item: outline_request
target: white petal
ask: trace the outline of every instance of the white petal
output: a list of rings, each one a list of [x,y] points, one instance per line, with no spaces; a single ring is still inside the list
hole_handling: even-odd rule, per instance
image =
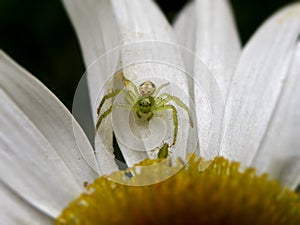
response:
[[[268,172],[275,176],[281,171],[284,163],[287,168],[288,160],[295,156],[299,156],[300,151],[299,130],[299,124],[300,120],[299,115],[300,106],[298,101],[299,95],[299,50],[300,16],[300,4],[295,4],[282,10],[269,19],[257,32],[244,49],[238,67],[234,76],[232,84],[226,105],[225,124],[225,133],[224,142],[222,146],[222,154],[230,159],[241,161],[245,166],[255,165],[259,172]],[[294,165],[294,168],[300,168]]]
[[[223,95],[225,98],[232,78],[232,76],[237,64],[241,49],[236,27],[231,9],[227,0],[195,0],[184,8],[177,19],[174,26],[177,36],[179,39],[180,43],[193,51],[211,71],[216,80]]]
[[[195,106],[197,114],[197,120],[198,136],[200,143],[201,156],[210,159],[219,154],[222,135],[222,122],[224,111],[224,102],[232,76],[240,54],[240,44],[232,13],[228,2],[223,0],[196,0],[186,6],[177,19],[175,26],[175,30],[182,45],[191,50],[195,54],[189,54],[193,57],[184,57],[185,63],[193,75],[193,87],[195,99]],[[207,67],[210,73],[204,72]]]
[[[64,163],[56,153],[51,145],[23,112],[17,107],[9,96],[0,89],[0,104],[2,105],[0,113],[0,122],[2,131],[0,138],[0,162],[1,180],[8,186],[37,208],[49,215],[54,217],[58,215],[61,210],[72,200],[80,194],[80,187]]]
[[[0,86],[10,97],[34,124],[51,144],[64,161],[80,184],[83,179],[93,180],[97,174],[90,167],[97,171],[97,166],[93,152],[93,151],[85,135],[75,120],[63,104],[41,83],[33,77],[26,71],[15,63],[7,56],[2,51],[0,54],[0,79],[1,83]],[[89,164],[89,165],[83,160],[79,159],[83,156]]]
[[[285,80],[281,81],[284,83],[281,92],[265,135],[260,144],[260,147],[253,160],[252,164],[260,171],[264,172],[268,171],[273,177],[278,177],[282,182],[284,184],[292,188],[296,188],[300,183],[300,139],[299,141],[300,133],[300,39],[298,39],[294,51]],[[298,32],[300,35],[300,26],[298,26]],[[299,9],[299,14],[300,12],[300,6]],[[298,15],[299,20],[300,22],[300,18]]]
[[[1,182],[0,183],[0,200],[1,198],[0,205],[1,210],[0,213],[0,224],[3,225],[45,225],[49,224],[49,225],[54,223],[54,218],[51,218],[45,214],[41,212],[22,199]]]
[[[178,76],[179,71],[175,67],[183,68],[183,64],[179,52],[168,43],[158,43],[154,41],[175,42],[172,29],[154,3],[150,0],[98,1],[92,0],[83,2],[77,1],[64,0],[65,5],[71,17],[81,42],[86,64],[88,68],[88,80],[92,105],[92,110],[94,114],[94,121],[97,121],[96,109],[99,103],[99,92],[110,75],[121,69],[126,78],[134,82],[139,79],[157,77],[166,79],[171,81],[177,85],[186,93],[188,94],[186,77]],[[147,156],[146,152],[135,152],[126,146],[130,143],[136,145],[135,147],[143,149],[146,142],[136,142],[130,139],[123,143],[118,139],[121,150],[127,163],[131,165],[143,159]],[[105,147],[112,153],[112,129],[110,123],[104,125],[105,129]],[[181,144],[181,149],[185,149],[188,127],[180,129],[182,131]],[[136,63],[147,60],[155,60],[165,63],[170,63],[172,67],[167,67],[158,63],[138,64]],[[110,156],[110,159],[102,159],[103,163],[100,164],[101,169],[106,169],[101,166],[102,164],[109,161],[114,162]],[[107,52],[112,51],[100,59],[100,63],[95,60]],[[120,113],[118,117],[125,118]],[[110,88],[117,88],[111,84]],[[163,48],[168,49],[168,51],[161,50]],[[121,48],[112,50],[118,46]]]
[[[33,205],[51,216],[57,216],[64,207],[79,194],[83,188],[83,182],[88,181],[92,181],[97,175],[84,160],[77,145],[86,148],[81,151],[88,153],[84,155],[90,158],[93,154],[92,150],[87,139],[68,111],[51,92],[47,89],[37,80],[17,65],[3,53],[0,54],[0,106],[0,120],[1,128],[0,137],[1,153],[0,162],[1,180],[12,189]],[[73,127],[76,132],[76,139],[73,132]]]
[[[177,37],[178,42],[187,48],[193,51],[194,53],[196,46],[196,34],[198,21],[196,10],[196,1],[194,1],[187,4],[180,13],[176,19],[173,26],[174,26],[174,30]],[[191,64],[194,65],[194,63]]]

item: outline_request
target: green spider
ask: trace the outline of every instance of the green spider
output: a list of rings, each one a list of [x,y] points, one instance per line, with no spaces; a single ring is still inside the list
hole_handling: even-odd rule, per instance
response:
[[[157,88],[154,83],[150,81],[146,81],[139,85],[139,88],[130,81],[123,76],[121,76],[122,81],[125,86],[125,89],[119,89],[115,90],[110,93],[105,95],[102,99],[97,109],[98,118],[96,126],[96,133],[103,120],[116,108],[121,108],[133,111],[135,112],[137,117],[146,121],[150,121],[153,116],[155,112],[160,112],[170,110],[172,111],[174,127],[173,141],[172,146],[175,146],[178,132],[178,125],[177,110],[175,106],[171,104],[167,104],[172,101],[185,110],[188,114],[191,127],[193,127],[193,123],[191,113],[189,109],[178,97],[165,93],[158,95],[161,90],[170,83],[163,84]],[[111,105],[107,110],[100,114],[101,109],[104,104],[106,100],[115,97],[121,93],[123,90],[125,94],[125,101],[129,104],[119,104]]]

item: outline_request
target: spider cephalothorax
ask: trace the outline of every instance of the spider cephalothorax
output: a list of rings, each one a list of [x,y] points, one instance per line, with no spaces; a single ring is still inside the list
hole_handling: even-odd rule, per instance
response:
[[[125,86],[125,89],[118,89],[104,96],[101,101],[97,109],[98,119],[96,126],[96,132],[104,119],[111,113],[114,108],[122,108],[133,111],[135,112],[138,118],[142,119],[151,120],[155,112],[160,112],[170,110],[172,111],[174,127],[173,141],[172,145],[176,144],[178,129],[178,125],[177,110],[175,106],[169,103],[172,101],[182,108],[186,111],[189,117],[191,127],[193,127],[193,123],[190,111],[189,109],[178,97],[165,93],[158,95],[162,88],[163,88],[170,84],[168,83],[163,84],[157,88],[154,83],[150,81],[146,81],[140,84],[138,88],[129,80],[122,76],[122,80]],[[106,100],[114,97],[120,94],[121,91],[124,91],[126,104],[115,104],[110,106],[107,110],[100,114],[101,108]]]

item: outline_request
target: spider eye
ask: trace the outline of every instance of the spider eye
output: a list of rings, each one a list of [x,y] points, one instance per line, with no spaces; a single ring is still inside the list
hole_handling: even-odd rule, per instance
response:
[[[154,83],[150,81],[145,81],[147,82],[142,83],[139,87],[140,94],[144,96],[151,95],[155,92],[156,88],[155,84]]]

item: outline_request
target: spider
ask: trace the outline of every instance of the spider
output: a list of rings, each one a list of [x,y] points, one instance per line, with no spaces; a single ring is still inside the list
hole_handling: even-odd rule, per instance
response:
[[[178,97],[165,93],[158,95],[161,90],[165,87],[169,85],[169,83],[163,84],[157,88],[154,83],[150,81],[146,81],[139,85],[139,88],[135,85],[129,80],[123,76],[121,78],[124,85],[125,85],[125,89],[119,89],[115,90],[110,93],[105,95],[102,99],[97,109],[98,118],[96,126],[96,133],[103,120],[116,108],[121,108],[133,111],[135,112],[137,117],[146,121],[150,121],[154,115],[155,112],[160,112],[170,110],[172,111],[174,128],[173,135],[173,141],[172,145],[173,147],[176,143],[178,131],[178,125],[177,110],[175,106],[169,103],[172,101],[185,110],[189,117],[189,121],[192,128],[193,126],[193,122],[190,110]],[[122,90],[125,92],[125,101],[129,104],[119,104],[111,105],[107,110],[100,114],[101,109],[104,104],[106,100],[115,97],[120,94]]]

